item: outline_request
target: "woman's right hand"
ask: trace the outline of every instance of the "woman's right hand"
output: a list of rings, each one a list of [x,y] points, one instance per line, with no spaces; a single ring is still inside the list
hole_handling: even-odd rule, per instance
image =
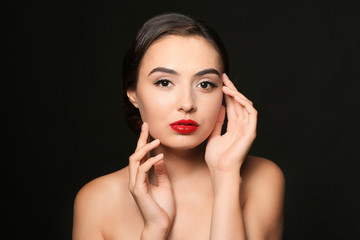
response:
[[[144,228],[142,234],[142,239],[166,239],[172,224],[175,214],[175,202],[171,184],[168,177],[163,154],[161,153],[153,157],[148,158],[149,152],[160,145],[160,141],[157,139],[147,144],[149,133],[149,128],[147,123],[144,123],[139,137],[136,150],[129,158],[129,189],[142,215],[144,222]],[[149,176],[149,171],[153,165],[156,178],[157,185],[150,183]]]

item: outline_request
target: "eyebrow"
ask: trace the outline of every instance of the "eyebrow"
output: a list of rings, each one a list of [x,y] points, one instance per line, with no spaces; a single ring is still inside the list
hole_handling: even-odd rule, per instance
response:
[[[169,74],[175,75],[179,75],[179,73],[172,69],[167,68],[163,67],[158,67],[156,68],[155,68],[150,72],[148,76],[156,72],[168,73]],[[210,69],[205,69],[196,73],[195,76],[199,77],[207,74],[214,74],[220,77],[220,72],[213,68],[208,68]]]
[[[154,73],[157,72],[167,73],[170,74],[174,75],[178,75],[178,74],[175,70],[163,67],[159,67],[155,68],[150,72],[148,76],[149,76]]]
[[[215,74],[220,77],[220,74],[216,69],[212,68],[208,68],[210,69],[205,69],[195,74],[195,76],[202,76],[208,74]]]

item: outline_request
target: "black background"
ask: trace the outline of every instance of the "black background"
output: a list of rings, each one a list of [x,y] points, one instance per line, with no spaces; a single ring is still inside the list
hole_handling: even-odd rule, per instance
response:
[[[280,166],[286,176],[285,222],[284,239],[353,239],[359,237],[359,150],[359,126],[360,9],[359,4],[341,3],[334,4],[254,2],[200,1],[74,1],[50,1],[44,2],[25,1],[11,3],[2,9],[9,14],[3,31],[10,30],[5,39],[10,41],[3,47],[11,53],[5,59],[9,65],[2,89],[3,135],[6,140],[2,164],[5,168],[3,176],[5,217],[11,238],[44,239],[71,239],[73,200],[78,190],[87,182],[97,177],[117,170],[127,165],[128,156],[133,152],[137,138],[126,126],[122,111],[121,58],[143,22],[156,14],[172,11],[183,13],[205,21],[214,27],[222,37],[230,55],[231,77],[240,91],[253,101],[259,113],[258,136],[250,153],[271,159]]]

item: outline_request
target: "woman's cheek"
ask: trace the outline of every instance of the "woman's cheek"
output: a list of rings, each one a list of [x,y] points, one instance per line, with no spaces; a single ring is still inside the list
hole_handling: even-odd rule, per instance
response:
[[[217,95],[204,99],[203,107],[204,105],[206,108],[205,112],[207,113],[207,119],[211,120],[211,122],[216,123],[217,118],[222,104],[222,94],[215,94]]]
[[[158,138],[160,133],[164,130],[164,126],[167,124],[166,120],[170,110],[167,103],[168,102],[163,100],[163,98],[156,98],[153,96],[152,98],[148,98],[147,100],[142,103],[144,103],[140,112],[142,119],[148,123],[150,128],[150,133],[154,138]]]
[[[159,97],[154,96],[154,94],[150,94],[150,91],[146,91],[141,93],[138,99],[139,99],[139,109],[142,119],[142,120],[147,122],[152,120],[153,116],[154,115],[162,114],[161,113],[162,106],[164,101],[161,101]]]

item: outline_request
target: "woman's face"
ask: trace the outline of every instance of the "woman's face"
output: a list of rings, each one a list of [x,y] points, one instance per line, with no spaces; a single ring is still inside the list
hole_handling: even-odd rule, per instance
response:
[[[222,67],[219,54],[214,47],[203,38],[198,36],[191,36],[187,37],[170,35],[159,39],[150,46],[143,57],[139,68],[138,81],[136,90],[128,90],[128,95],[130,100],[139,110],[143,121],[149,123],[150,134],[154,139],[159,138],[162,145],[172,148],[184,150],[194,148],[203,142],[210,134],[214,128],[221,105],[223,96],[222,89]],[[199,127],[178,125],[173,127],[170,124],[183,119],[191,119],[197,123]]]

